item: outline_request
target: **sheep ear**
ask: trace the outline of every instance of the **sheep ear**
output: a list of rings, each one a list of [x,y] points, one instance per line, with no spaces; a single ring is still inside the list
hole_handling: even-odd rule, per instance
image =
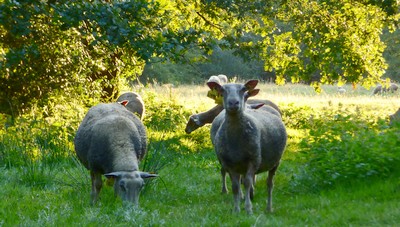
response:
[[[209,86],[210,90],[209,92],[208,90],[207,97],[208,97],[214,100],[215,100],[216,104],[222,104],[222,94],[223,90],[222,86],[218,83],[214,82],[208,82],[207,85]]]
[[[246,100],[250,97],[252,97],[258,94],[260,90],[261,89],[254,89],[252,90],[248,90],[245,94],[245,100],[248,101]]]
[[[208,87],[212,90],[218,90],[216,91],[221,92],[222,88],[222,87],[219,83],[211,81],[212,82],[207,82]]]
[[[258,80],[250,80],[245,83],[245,88],[246,86],[247,90],[252,90],[257,86],[258,82]]]
[[[256,104],[249,104],[251,110],[252,109],[258,109],[262,107],[262,105],[263,107],[265,103],[258,103]]]
[[[122,172],[113,172],[105,174],[104,175],[105,177],[110,178],[114,178],[114,179],[122,175]]]
[[[125,106],[130,102],[128,100],[124,100],[119,102],[118,103],[124,106]]]
[[[144,172],[139,172],[142,179],[143,178],[147,178],[158,177],[158,175],[156,174]]]
[[[246,93],[248,93],[248,97],[252,97],[257,95],[259,93],[260,89],[252,89],[254,90],[250,90]]]

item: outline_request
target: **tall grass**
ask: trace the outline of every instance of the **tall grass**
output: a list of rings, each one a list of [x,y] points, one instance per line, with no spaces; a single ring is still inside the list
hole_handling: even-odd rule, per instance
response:
[[[216,104],[206,96],[207,88],[203,86],[159,87],[134,88],[142,95],[146,103],[147,113],[144,120],[149,138],[148,154],[140,165],[141,170],[158,173],[160,178],[146,182],[145,190],[140,199],[140,208],[123,205],[119,198],[115,198],[112,187],[103,187],[99,203],[94,206],[89,206],[90,186],[89,173],[76,158],[73,148],[73,136],[82,116],[70,114],[69,118],[48,120],[31,116],[20,117],[13,126],[0,127],[0,226],[42,226],[67,225],[90,226],[104,225],[145,226],[310,226],[394,226],[400,222],[400,183],[399,154],[400,138],[398,125],[389,127],[387,116],[395,112],[400,105],[400,93],[372,96],[368,90],[346,86],[346,94],[338,95],[334,86],[323,87],[323,93],[318,94],[309,87],[301,85],[276,86],[271,84],[259,84],[261,91],[258,98],[265,98],[278,103],[283,113],[283,118],[289,133],[289,142],[275,180],[274,203],[275,213],[265,213],[266,202],[266,174],[260,174],[257,180],[253,216],[232,213],[232,194],[221,195],[221,182],[218,163],[209,138],[209,126],[205,126],[188,135],[184,131],[185,124],[190,114],[207,110]],[[82,107],[81,113],[88,110]]]

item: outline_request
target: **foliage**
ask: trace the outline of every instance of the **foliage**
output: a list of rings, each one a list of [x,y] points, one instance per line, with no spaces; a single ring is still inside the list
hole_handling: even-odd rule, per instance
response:
[[[144,120],[145,125],[151,130],[162,131],[173,131],[181,128],[185,125],[186,121],[185,116],[189,114],[181,105],[176,102],[173,97],[165,98],[167,97],[160,97],[154,93],[148,92],[145,96],[144,101],[146,104],[146,116]]]
[[[331,108],[319,113],[311,119],[306,127],[309,131],[308,136],[303,139],[300,144],[301,153],[298,155],[305,161],[297,173],[293,175],[292,184],[297,190],[300,184],[308,190],[320,190],[325,187],[331,187],[340,183],[348,182],[375,177],[386,177],[391,175],[398,170],[395,163],[400,162],[400,147],[399,140],[400,136],[398,126],[388,128],[386,120],[381,118],[373,119],[367,115],[363,115],[360,109],[352,110],[344,108],[339,105],[337,109]]]
[[[143,83],[155,82],[163,84],[171,83],[175,85],[186,84],[201,84],[208,80],[211,75],[217,75],[222,74],[243,79],[252,79],[256,78],[262,80],[267,79],[263,68],[263,64],[261,61],[253,60],[244,60],[240,57],[234,54],[232,50],[221,50],[220,48],[216,48],[211,55],[201,60],[197,60],[193,62],[185,63],[163,62],[158,62],[146,64],[144,71],[140,77],[140,81]],[[201,57],[199,51],[187,54],[191,54],[189,58]]]
[[[54,92],[59,92],[71,98],[70,94],[75,94],[85,100],[93,98],[105,101],[113,100],[119,92],[121,82],[128,78],[135,79],[143,70],[145,63],[155,59],[189,62],[185,57],[188,50],[198,50],[207,57],[220,48],[227,48],[246,59],[262,60],[266,70],[276,74],[278,84],[289,78],[294,82],[315,80],[314,86],[318,87],[319,83],[350,82],[361,82],[367,86],[378,80],[387,67],[382,57],[384,46],[379,36],[385,26],[394,31],[399,15],[397,1],[323,1],[305,0],[293,2],[287,1],[266,2],[257,0],[249,1],[169,1],[159,0],[121,1],[117,0],[107,1],[20,1],[2,0],[0,7],[0,54],[0,112],[15,116],[27,111],[36,104],[45,106]]]
[[[382,36],[382,39],[385,43],[387,46],[383,55],[388,64],[388,68],[385,74],[385,77],[391,78],[393,81],[400,82],[400,30],[397,30],[393,32],[386,31]]]
[[[53,179],[57,168],[60,168],[60,164],[64,162],[68,162],[72,145],[70,141],[72,139],[71,132],[65,127],[61,127],[57,125],[50,125],[42,119],[21,118],[16,119],[15,126],[8,127],[7,129],[0,131],[0,161],[0,165],[9,169],[18,169],[18,178],[21,184],[38,187],[47,187],[53,184]]]
[[[364,85],[370,86],[381,77],[387,67],[382,55],[384,46],[379,37],[383,30],[385,14],[378,6],[366,5],[357,2],[342,1],[330,2],[306,1],[287,3],[282,9],[293,15],[287,18],[287,14],[283,12],[280,18],[290,25],[290,29],[286,29],[279,33],[273,35],[274,45],[263,54],[270,57],[266,68],[276,70],[279,82],[283,82],[287,76],[292,82],[307,81],[315,81],[314,86],[318,87],[320,83],[332,84],[336,82],[342,83],[351,82],[360,82]]]

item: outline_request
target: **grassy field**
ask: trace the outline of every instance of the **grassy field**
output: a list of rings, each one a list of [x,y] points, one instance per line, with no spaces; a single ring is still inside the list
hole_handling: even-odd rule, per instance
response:
[[[144,120],[149,136],[149,151],[146,161],[146,170],[156,169],[160,177],[148,182],[141,196],[139,208],[133,207],[114,197],[112,187],[104,187],[100,195],[100,202],[94,206],[89,206],[90,188],[89,174],[75,158],[72,141],[80,119],[72,120],[68,124],[52,125],[35,121],[28,117],[20,125],[0,130],[0,226],[397,226],[400,222],[400,168],[397,167],[400,159],[400,132],[398,126],[388,127],[388,115],[394,113],[400,106],[400,93],[371,96],[371,91],[358,87],[345,86],[347,93],[338,95],[334,86],[324,86],[322,93],[318,94],[310,87],[303,85],[292,85],[278,86],[270,84],[259,84],[261,91],[257,98],[269,99],[280,105],[289,135],[288,145],[276,176],[273,201],[274,213],[266,213],[266,173],[260,174],[255,185],[256,194],[253,203],[254,215],[247,215],[243,208],[241,214],[233,213],[233,194],[221,195],[221,182],[218,163],[209,138],[209,125],[188,135],[184,133],[185,124],[190,114],[204,111],[215,105],[212,100],[206,97],[207,86],[191,86],[173,87],[161,86],[133,88],[143,96],[147,106],[147,113]]]

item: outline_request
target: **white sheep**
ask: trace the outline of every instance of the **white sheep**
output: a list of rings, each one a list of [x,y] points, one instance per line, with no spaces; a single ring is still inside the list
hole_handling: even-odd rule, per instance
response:
[[[214,75],[212,76],[210,76],[210,77],[207,82],[207,83],[210,82],[215,82],[219,84],[221,84],[221,81],[219,77]]]
[[[337,93],[341,94],[345,94],[346,93],[346,89],[342,87],[338,87],[337,89]]]
[[[188,134],[203,126],[212,122],[219,113],[223,110],[223,104],[219,104],[207,111],[196,114],[191,115],[186,125],[185,132]],[[256,109],[259,107],[257,104],[263,104],[271,107],[277,111],[280,116],[281,112],[279,108],[276,104],[269,100],[255,99],[250,99],[245,102],[247,103],[249,108]],[[273,111],[275,110],[270,110]]]
[[[286,145],[287,135],[285,127],[280,117],[265,110],[245,108],[245,100],[249,97],[254,95],[259,92],[254,89],[258,82],[257,80],[251,80],[244,84],[226,84],[222,86],[218,83],[212,82],[207,83],[210,89],[215,90],[223,97],[223,105],[225,110],[220,113],[213,121],[211,131],[211,137],[218,159],[222,166],[221,170],[229,173],[232,183],[232,189],[234,196],[234,211],[240,212],[240,181],[242,175],[245,188],[245,209],[250,214],[252,213],[251,192],[253,187],[255,175],[262,172],[268,171],[267,185],[268,191],[267,210],[272,212],[272,201],[273,179]]]
[[[147,140],[146,129],[140,119],[122,105],[118,103],[111,103],[107,104],[99,104],[89,109],[89,110],[78,129],[74,141],[76,154],[81,162],[90,172],[92,184],[91,197],[91,204],[93,204],[98,200],[98,196],[102,186],[102,174],[114,180],[114,189],[115,195],[119,195],[124,201],[129,201],[138,206],[139,194],[144,184],[143,178],[156,177],[157,175],[139,171],[139,162],[145,156],[147,149]]]
[[[228,79],[226,75],[222,74],[217,75],[218,79],[219,78],[221,86],[222,85],[228,83]]]
[[[123,105],[130,111],[138,115],[140,119],[143,119],[145,112],[145,106],[142,97],[138,94],[134,92],[126,92],[118,97],[117,102]]]

